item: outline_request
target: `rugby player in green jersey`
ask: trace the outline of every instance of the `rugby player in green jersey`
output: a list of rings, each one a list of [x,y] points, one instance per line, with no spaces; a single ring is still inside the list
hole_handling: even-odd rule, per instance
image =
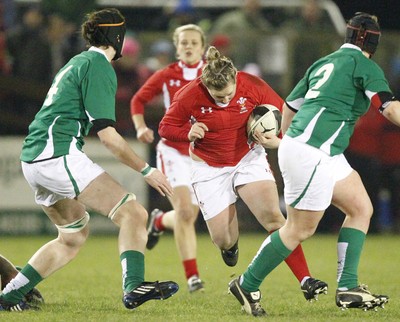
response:
[[[172,189],[166,178],[161,172],[150,166],[133,151],[128,144],[115,130],[115,98],[117,79],[110,61],[120,59],[125,32],[125,19],[117,9],[105,9],[88,14],[82,26],[82,35],[91,48],[74,57],[58,72],[48,93],[42,107],[29,127],[29,133],[24,142],[21,155],[22,169],[25,177],[35,193],[35,199],[58,230],[58,237],[41,247],[31,258],[28,263],[5,287],[0,297],[0,310],[19,311],[37,308],[25,301],[25,295],[29,292],[41,281],[70,262],[78,253],[88,236],[89,209],[106,216],[119,227],[118,241],[123,280],[123,302],[126,308],[134,309],[148,300],[168,298],[178,291],[178,285],[173,281],[159,282],[144,282],[144,255],[147,239],[146,223],[148,218],[147,210],[137,201],[134,194],[127,191],[99,166],[91,161],[82,150],[84,139],[90,130],[97,134],[101,142],[120,162],[141,173],[145,181],[164,196],[171,196]]]
[[[258,291],[260,285],[267,275],[277,266],[303,241],[313,235],[328,206],[332,203],[346,215],[339,233],[337,247],[338,260],[337,275],[336,305],[343,309],[349,308],[374,309],[381,307],[388,301],[388,296],[371,293],[365,285],[359,284],[358,269],[361,253],[373,211],[372,204],[359,175],[349,164],[343,154],[349,143],[356,121],[371,108],[379,110],[383,116],[400,127],[400,102],[394,97],[382,70],[371,58],[376,51],[381,33],[379,25],[376,17],[365,13],[357,13],[347,24],[345,43],[336,51],[316,61],[308,70],[287,98],[284,105],[282,125],[283,137],[281,141],[275,136],[264,138],[258,134],[258,138],[265,147],[278,148],[278,159],[284,182],[284,194],[287,211],[287,221],[283,227],[267,238],[244,274],[230,283],[230,289],[249,313],[259,311],[260,305],[259,301],[254,301],[251,295]]]

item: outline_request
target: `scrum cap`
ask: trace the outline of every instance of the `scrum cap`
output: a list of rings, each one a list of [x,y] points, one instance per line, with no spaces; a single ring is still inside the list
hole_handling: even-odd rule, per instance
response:
[[[379,41],[381,33],[380,28],[377,17],[366,13],[357,12],[354,17],[350,19],[347,25],[345,43],[350,43],[355,45],[359,47],[364,51],[368,52],[371,56],[374,54],[377,48]]]
[[[125,20],[121,13],[116,8],[107,8],[87,15],[87,21],[82,26],[82,33],[84,37],[89,43],[91,45],[99,47],[100,46],[111,46],[117,51],[113,59],[116,60],[123,56],[121,55],[126,29],[125,24]]]

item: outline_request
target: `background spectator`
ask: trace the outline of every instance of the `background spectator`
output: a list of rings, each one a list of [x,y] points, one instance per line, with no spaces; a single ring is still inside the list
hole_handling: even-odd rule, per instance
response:
[[[243,69],[246,63],[256,63],[260,36],[270,32],[273,27],[265,18],[262,13],[262,9],[260,0],[243,0],[243,5],[239,8],[227,12],[221,15],[216,19],[211,31],[212,35],[218,34],[229,35],[233,45],[231,58],[235,64],[239,69]]]
[[[47,88],[51,84],[52,71],[51,67],[52,63],[51,50],[46,31],[45,18],[39,5],[30,5],[22,14],[22,19],[20,23],[6,31],[6,48],[10,65],[10,72],[13,77],[8,82],[3,84],[9,94],[4,99],[2,106],[3,119],[5,123],[0,132],[4,131],[9,134],[25,134],[28,126],[35,114],[39,109]]]
[[[85,13],[92,11],[96,8],[96,0],[84,0],[86,1],[78,0],[56,0],[58,1],[50,0],[41,0],[41,4],[43,9],[45,13],[50,14],[56,13],[61,16],[62,16],[64,20],[75,24],[78,29],[82,23]]]
[[[212,32],[217,33],[215,32],[226,34],[235,34],[242,33],[244,34],[250,31],[257,30],[265,32],[269,32],[272,27],[270,23],[265,19],[262,13],[261,0],[243,0],[243,5],[239,8],[228,12],[218,17],[213,26]]]
[[[168,40],[164,39],[160,39],[153,42],[150,47],[149,51],[150,55],[145,61],[147,67],[154,72],[165,67],[169,64],[174,60],[174,54],[175,52],[173,44]]]
[[[16,8],[15,1],[13,0],[2,0],[0,3],[0,22],[2,19],[2,26],[4,30],[8,29],[14,25],[16,17]]]
[[[210,45],[216,47],[222,56],[230,57],[232,54],[232,43],[231,39],[228,34],[220,33],[213,35],[210,42]]]
[[[306,0],[301,10],[301,16],[296,15],[297,19],[291,20],[288,22],[292,29],[299,31],[311,30],[314,31],[327,31],[331,32],[334,31],[334,27],[332,23],[328,17],[326,17],[326,12],[323,11],[320,5],[320,0]]]
[[[337,33],[330,19],[326,18],[326,12],[323,11],[320,6],[320,1],[316,0],[306,0],[301,10],[301,15],[296,14],[294,18],[284,22],[281,26],[282,31],[289,35],[292,46],[293,64],[293,81],[295,85],[303,76],[307,68],[315,61],[319,58],[337,48],[327,46],[325,42],[319,41],[320,38],[327,37],[331,38],[337,35]],[[340,36],[338,40],[343,40]]]
[[[197,8],[195,9],[192,5],[191,0],[179,0],[175,6],[171,6],[168,2],[164,9],[163,8],[163,13],[153,24],[151,29],[167,31],[172,34],[175,29],[180,26],[188,24],[197,24],[206,32],[210,29],[211,23],[207,15],[202,11]]]
[[[80,39],[77,32],[78,26],[71,21],[68,21],[64,16],[59,13],[53,13],[48,16],[47,30],[47,34],[50,45],[51,57],[51,64],[52,72],[51,76],[54,77],[57,71],[68,62],[69,59],[77,53],[85,49],[85,45]]]
[[[73,55],[85,48],[82,41],[78,42],[78,25],[71,21],[66,19],[62,12],[54,8],[51,14],[45,15],[43,8],[47,1],[43,1],[43,3],[30,5],[24,8],[21,15],[21,22],[5,32],[6,42],[7,59],[3,69],[10,68],[10,73],[14,78],[5,84],[7,86],[6,90],[9,94],[4,98],[4,118],[6,122],[5,128],[1,130],[9,134],[25,134],[34,114],[38,111],[55,74]],[[12,120],[18,118],[17,122]]]
[[[40,81],[49,85],[51,81],[51,54],[50,45],[46,33],[46,27],[44,21],[44,15],[38,5],[32,5],[23,13],[22,22],[15,27],[8,30],[6,35],[7,47],[8,52],[11,58],[12,68],[12,74],[18,77],[30,80]]]

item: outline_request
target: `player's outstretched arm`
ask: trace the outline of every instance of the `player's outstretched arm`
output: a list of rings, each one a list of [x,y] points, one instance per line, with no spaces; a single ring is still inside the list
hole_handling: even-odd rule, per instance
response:
[[[161,195],[166,196],[172,196],[172,189],[166,177],[161,172],[156,169],[151,167],[135,153],[128,143],[113,127],[110,126],[97,132],[101,142],[120,162],[141,173],[145,178],[146,182],[158,191]]]

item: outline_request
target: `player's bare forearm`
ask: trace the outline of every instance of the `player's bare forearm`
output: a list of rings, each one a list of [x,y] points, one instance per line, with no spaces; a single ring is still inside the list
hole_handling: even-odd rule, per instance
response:
[[[383,114],[388,120],[400,127],[400,102],[396,100],[397,101],[393,101],[384,109]]]
[[[287,105],[288,104],[284,103],[282,113],[282,122],[281,126],[282,136],[285,134],[290,125],[295,114]]]
[[[112,127],[107,127],[97,133],[103,145],[122,163],[126,165],[139,172],[146,166],[146,162],[139,157],[132,149],[124,138]]]
[[[173,190],[166,177],[159,170],[152,168],[133,151],[126,140],[112,127],[109,127],[98,132],[98,135],[101,141],[119,161],[137,171],[142,173],[147,183],[159,192],[163,196],[171,197],[173,193]]]

